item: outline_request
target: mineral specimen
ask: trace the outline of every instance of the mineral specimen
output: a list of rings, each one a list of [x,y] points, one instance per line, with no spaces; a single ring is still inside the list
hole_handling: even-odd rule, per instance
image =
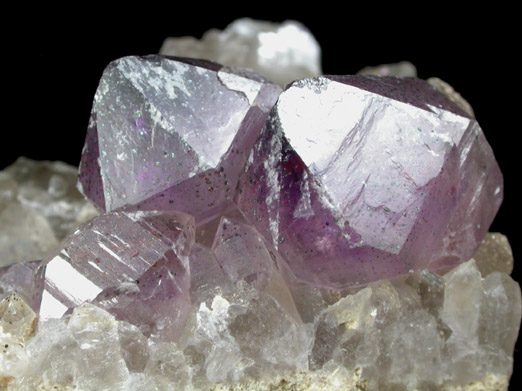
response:
[[[97,90],[80,169],[80,189],[104,212],[68,235],[54,252],[42,261],[16,263],[0,268],[0,389],[10,391],[58,390],[107,391],[331,391],[506,390],[512,370],[512,356],[522,314],[520,286],[508,276],[514,264],[507,239],[498,233],[484,236],[502,198],[502,176],[477,121],[428,84],[415,78],[332,76],[295,81],[278,97],[280,88],[252,72],[198,60],[151,56],[122,58],[108,65]],[[0,174],[0,217],[21,208],[49,217],[54,230],[89,216],[88,208],[75,208],[54,219],[46,211],[59,200],[69,201],[61,181],[43,176]],[[242,20],[223,33],[266,37],[252,23]]]
[[[192,37],[172,38],[166,39],[160,50],[160,54],[166,55],[199,58],[215,61],[223,65],[247,68],[257,72],[275,82],[283,87],[287,84],[298,79],[317,76],[321,74],[320,56],[321,52],[319,45],[307,28],[297,21],[286,21],[281,24],[258,21],[247,18],[243,18],[235,21],[222,31],[214,29],[207,31],[199,41]]]
[[[110,211],[125,205],[140,204],[140,210],[176,209],[195,215],[197,221],[219,214],[220,208],[232,199],[238,176],[248,153],[280,91],[279,87],[246,70],[234,70],[204,61],[147,56],[122,58],[110,64],[105,70],[95,97],[87,138],[80,167],[81,190],[102,210]]]
[[[278,250],[298,279],[313,285],[333,288],[360,285],[373,281],[427,268],[434,270],[448,269],[472,257],[502,202],[503,179],[492,152],[477,122],[425,82],[418,79],[352,76],[336,76],[302,80],[293,83],[281,95],[252,150],[245,170],[240,180],[236,202],[249,220]]]

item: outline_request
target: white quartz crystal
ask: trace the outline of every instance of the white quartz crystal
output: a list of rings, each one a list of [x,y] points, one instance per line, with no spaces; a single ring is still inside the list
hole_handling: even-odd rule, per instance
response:
[[[298,79],[317,76],[322,73],[320,62],[321,53],[319,45],[308,29],[300,23],[295,21],[286,21],[280,24],[243,18],[233,22],[222,31],[215,29],[208,30],[199,41],[192,37],[167,38],[160,49],[160,54],[211,60],[227,66],[235,66],[248,68],[257,72],[282,86]]]

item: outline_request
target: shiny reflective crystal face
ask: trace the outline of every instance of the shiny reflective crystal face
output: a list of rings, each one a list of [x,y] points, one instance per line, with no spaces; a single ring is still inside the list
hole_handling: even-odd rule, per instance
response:
[[[235,142],[241,144],[256,137],[268,112],[279,94],[280,88],[247,71],[233,71],[216,64],[203,61],[165,58],[158,56],[126,57],[115,61],[106,68],[95,97],[87,139],[80,169],[80,181],[83,192],[103,210],[109,211],[127,205],[134,205],[210,170],[226,170],[230,177],[228,183],[234,186],[234,170],[238,161],[231,165],[226,155],[234,153]],[[186,198],[187,194],[178,194],[175,189],[170,189],[170,200]],[[210,204],[216,193],[202,192],[202,197]],[[185,185],[183,192],[192,191],[191,198],[195,198],[196,190],[193,184],[188,191]]]
[[[237,203],[249,219],[275,246],[300,280],[316,285],[334,288],[361,284],[426,268],[437,269],[452,266],[471,257],[494,217],[502,199],[502,177],[489,145],[477,123],[426,83],[417,79],[405,79],[348,76],[344,77],[323,77],[295,82],[281,95],[252,151],[246,168],[240,180]]]

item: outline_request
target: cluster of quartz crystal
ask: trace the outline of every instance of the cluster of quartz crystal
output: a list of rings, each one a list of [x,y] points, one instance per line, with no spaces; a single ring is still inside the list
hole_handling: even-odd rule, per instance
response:
[[[166,55],[199,58],[214,61],[224,65],[252,69],[283,87],[292,81],[298,79],[317,76],[321,74],[321,51],[318,43],[308,29],[300,23],[295,21],[286,21],[281,24],[253,20],[248,18],[242,18],[233,22],[222,31],[214,29],[207,31],[199,41],[193,37],[167,38],[160,49],[160,54]]]
[[[71,170],[60,164],[20,161],[0,175],[0,218],[5,219],[7,264],[0,272],[0,390],[202,391],[207,390],[505,390],[512,370],[512,357],[521,317],[520,286],[509,277],[514,262],[506,237],[486,232],[503,198],[502,174],[479,126],[453,89],[409,77],[416,69],[408,63],[364,70],[357,76],[322,76],[295,81],[284,89],[252,71],[202,60],[157,56],[119,58],[105,69],[96,93],[79,170],[79,189],[102,214],[74,229],[88,205],[70,186]],[[308,55],[317,56],[308,32],[294,23],[274,26],[241,19],[221,33],[209,32],[199,43],[173,42],[193,57],[210,47],[250,68],[286,69],[293,80],[319,72]],[[285,65],[286,60],[299,68],[303,62],[315,69],[304,75]],[[288,58],[278,54],[283,46]],[[230,49],[221,48],[230,39]]]
[[[76,187],[77,175],[77,169],[62,162],[35,161],[22,157],[0,172],[0,266],[24,261],[42,259],[57,246],[59,241],[80,224],[95,216],[97,212],[90,202],[86,201]]]

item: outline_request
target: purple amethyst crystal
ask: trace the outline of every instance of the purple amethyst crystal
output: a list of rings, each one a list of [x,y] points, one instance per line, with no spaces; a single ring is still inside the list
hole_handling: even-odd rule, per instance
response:
[[[38,312],[41,300],[43,287],[43,277],[41,272],[39,269],[43,261],[28,261],[30,262],[18,263],[6,266],[0,268],[0,297],[3,297],[14,292],[17,293],[26,299],[28,303],[35,312]]]
[[[110,311],[119,318],[139,326],[145,333],[156,335],[163,339],[172,340],[176,338],[190,307],[190,279],[188,269],[188,256],[194,241],[194,221],[192,217],[179,212],[130,212],[118,211],[99,216],[83,226],[65,240],[57,254],[45,263],[43,271],[45,282],[40,313],[42,319],[59,317],[84,302],[92,302]]]
[[[449,268],[470,258],[478,247],[502,202],[503,184],[501,172],[478,123],[424,81],[411,78],[401,79],[384,77],[336,76],[301,80],[290,85],[280,97],[252,150],[246,167],[240,179],[236,201],[249,220],[279,251],[297,278],[312,285],[335,288],[359,285],[427,268],[434,270]]]
[[[80,167],[80,187],[85,195],[95,203],[100,210],[109,211],[128,205],[137,205],[140,210],[179,210],[195,215],[197,221],[214,216],[232,199],[237,180],[252,144],[255,140],[280,92],[279,87],[250,72],[227,68],[211,62],[158,56],[126,57],[112,62],[105,70],[95,97],[85,146]]]

